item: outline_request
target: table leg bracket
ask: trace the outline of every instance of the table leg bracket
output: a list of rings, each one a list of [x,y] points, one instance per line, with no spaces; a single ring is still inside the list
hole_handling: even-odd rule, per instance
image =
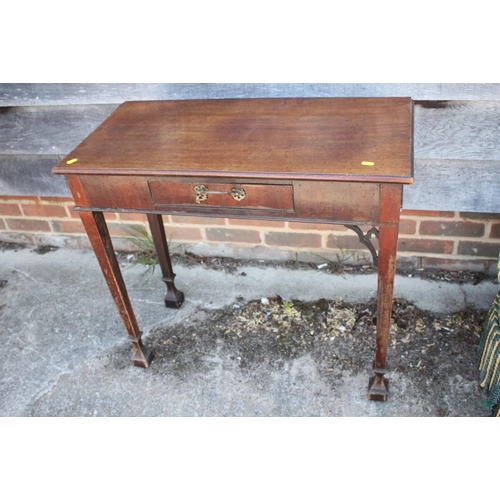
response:
[[[378,268],[378,257],[377,252],[370,239],[372,235],[378,238],[379,232],[377,228],[373,227],[365,234],[358,226],[345,224],[344,226],[353,231],[358,235],[359,241],[367,247],[371,254],[373,259],[374,268]]]

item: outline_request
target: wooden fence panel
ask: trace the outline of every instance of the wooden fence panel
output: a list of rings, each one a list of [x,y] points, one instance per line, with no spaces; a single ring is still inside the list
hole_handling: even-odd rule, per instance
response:
[[[63,176],[52,175],[51,170],[63,157],[59,155],[0,155],[0,195],[9,196],[56,196],[65,197],[70,195]]]
[[[415,164],[415,183],[404,187],[403,207],[407,209],[454,211],[473,212],[500,213],[500,196],[498,186],[500,186],[500,161],[454,160],[446,160],[416,159]]]
[[[41,83],[19,84],[0,84],[0,106],[23,106],[121,103],[128,100],[198,99],[219,98],[295,97],[411,97],[416,100],[500,100],[500,84],[496,83],[327,83],[320,84],[308,83],[197,83],[185,84],[181,83],[151,84],[80,84],[76,83],[54,84]]]
[[[472,102],[460,101],[438,103],[429,102],[419,103],[415,106],[415,158],[466,159],[489,160],[500,160],[500,101],[476,101]]]
[[[0,108],[0,154],[60,154],[65,155],[73,149],[112,113],[118,105],[106,105],[74,106],[22,107]]]

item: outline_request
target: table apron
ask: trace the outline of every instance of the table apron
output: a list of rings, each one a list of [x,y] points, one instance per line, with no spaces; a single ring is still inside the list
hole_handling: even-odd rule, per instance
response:
[[[88,175],[67,176],[68,183],[77,204],[76,210],[105,211],[168,214],[249,219],[301,221],[340,223],[363,223],[376,224],[380,222],[381,189],[384,184],[367,182],[274,180],[256,179],[156,177]],[[197,201],[196,186],[202,186],[208,193],[205,200]],[[238,200],[230,195],[234,188],[244,192],[243,199]]]

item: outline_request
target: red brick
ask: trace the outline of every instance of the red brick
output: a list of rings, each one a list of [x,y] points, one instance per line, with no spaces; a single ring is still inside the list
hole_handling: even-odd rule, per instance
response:
[[[429,218],[449,218],[454,217],[455,213],[446,211],[436,211],[414,210],[402,210],[401,215],[402,217],[409,216],[413,216]]]
[[[427,221],[421,221],[419,231],[423,235],[446,236],[455,236],[478,237],[482,237],[484,234],[484,224],[482,223],[463,221]]]
[[[131,221],[146,222],[147,218],[145,214],[133,213],[119,213],[119,219],[125,221]],[[164,222],[167,216],[163,216]]]
[[[402,219],[400,220],[399,233],[402,234],[415,234],[416,230],[416,221],[411,219]]]
[[[453,250],[453,242],[445,240],[421,239],[412,239],[400,238],[398,245],[398,251],[405,252],[430,253],[445,254],[451,254]]]
[[[0,202],[4,201],[15,200],[32,201],[39,202],[40,198],[36,196],[12,196],[8,195],[10,196],[0,196]]]
[[[321,247],[321,236],[317,234],[307,233],[274,232],[266,233],[265,238],[266,244],[270,246],[298,247],[303,248],[316,248]]]
[[[66,233],[86,233],[80,220],[77,220],[74,221],[51,221],[52,227],[55,232]]]
[[[241,229],[217,228],[207,228],[206,231],[207,239],[211,241],[230,242],[253,243],[261,243],[260,233],[257,231]]]
[[[339,235],[329,235],[327,241],[327,247],[329,248],[347,250],[363,250],[368,251],[368,248],[364,244],[360,242],[358,237],[355,235],[337,236]],[[371,241],[373,245],[377,250],[378,247],[378,239],[375,237],[371,237]]]
[[[5,219],[8,226],[12,230],[21,231],[36,232],[43,231],[47,232],[50,231],[50,227],[47,221],[31,219]]]
[[[168,241],[172,240],[175,241],[201,241],[202,237],[200,229],[196,227],[166,227],[166,236]]]
[[[171,215],[172,223],[180,224],[195,225],[210,225],[225,226],[225,218],[202,217],[190,216],[183,216]]]
[[[39,197],[40,201],[44,202],[55,203],[62,203],[73,202],[73,198],[69,197]]]
[[[228,219],[228,224],[231,225],[247,226],[258,227],[272,227],[281,228],[285,227],[285,222],[281,221],[263,220],[257,220],[235,219]]]
[[[85,230],[80,220],[73,220],[63,221],[65,220],[51,221],[54,232],[67,233],[85,233]],[[124,224],[113,222],[107,223],[107,225],[110,235],[114,237],[127,237],[133,238],[141,235],[134,231],[134,225],[130,224]]]
[[[117,214],[113,212],[104,212],[104,217],[106,221],[118,221]]]
[[[498,258],[500,250],[500,244],[496,243],[489,243],[466,241],[459,242],[458,253],[462,255],[480,256],[483,257]]]
[[[22,214],[18,205],[19,204],[0,203],[0,215],[17,216],[21,216]]]
[[[317,223],[289,222],[288,225],[290,229],[297,230],[303,230],[326,231],[347,231],[347,227],[346,229],[345,226],[336,224],[327,223],[323,224]]]
[[[1,218],[0,221],[0,230],[2,230],[6,229],[6,227],[4,222]]]
[[[500,220],[500,214],[496,213],[481,213],[477,212],[473,213],[464,212],[460,212],[459,214],[460,218],[466,219],[485,220]]]
[[[145,229],[144,226],[137,224],[130,224],[110,222],[107,225],[110,235],[114,237],[140,238],[141,236],[140,230]],[[138,228],[140,228],[138,233]]]
[[[496,239],[500,238],[500,224],[492,224],[489,236],[490,238],[494,238]]]
[[[79,212],[74,210],[74,205],[71,205],[66,208],[68,208],[68,212],[71,218],[73,218],[80,219]]]
[[[23,211],[26,216],[33,217],[67,217],[67,213],[65,207],[60,205],[50,205],[32,204],[28,205],[23,203],[21,206]]]

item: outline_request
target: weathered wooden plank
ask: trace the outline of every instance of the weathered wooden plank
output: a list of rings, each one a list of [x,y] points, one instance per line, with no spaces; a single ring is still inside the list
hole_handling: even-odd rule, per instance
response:
[[[416,102],[415,111],[415,143],[414,152],[416,158],[500,160],[500,101],[478,101],[472,102],[462,101],[430,102]]]
[[[404,187],[403,207],[409,209],[500,213],[500,198],[498,186],[500,186],[500,161],[435,160],[425,159],[417,159],[415,163],[414,184]]]
[[[417,102],[415,109],[415,158],[495,160],[500,160],[500,101],[474,101],[432,102]],[[0,153],[33,154],[67,154],[73,149],[113,111],[118,105],[106,105],[76,106],[51,106],[0,108]]]
[[[66,154],[72,150],[116,109],[117,105],[106,105],[72,106],[20,107],[0,108],[0,154]]]
[[[6,196],[10,195],[15,196],[71,196],[63,176],[52,175],[51,170],[63,157],[62,155],[0,155],[0,195]]]
[[[128,100],[198,99],[219,98],[295,97],[411,97],[417,100],[500,100],[500,84],[496,83],[319,83],[203,83],[185,84],[181,83],[159,84],[83,84],[73,83],[59,84],[37,83],[19,84],[7,83],[0,85],[0,106],[21,106],[95,104],[121,103]]]

